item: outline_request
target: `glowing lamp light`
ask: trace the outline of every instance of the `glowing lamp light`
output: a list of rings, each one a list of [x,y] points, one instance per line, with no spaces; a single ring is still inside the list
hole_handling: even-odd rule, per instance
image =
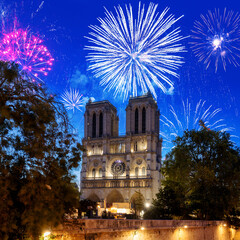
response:
[[[148,208],[150,207],[150,203],[145,203],[145,207]]]
[[[224,227],[228,226],[226,225],[228,224],[223,224]]]
[[[139,239],[138,232],[139,231],[134,231],[133,238],[133,240],[135,240]]]
[[[49,236],[51,233],[52,232],[46,232],[42,235],[45,237]]]
[[[141,226],[141,230],[144,230],[146,228],[142,227]]]
[[[185,230],[187,228],[189,227],[186,225],[184,225]]]

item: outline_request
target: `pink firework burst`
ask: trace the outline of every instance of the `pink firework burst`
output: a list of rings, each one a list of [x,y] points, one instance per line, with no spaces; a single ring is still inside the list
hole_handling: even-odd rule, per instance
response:
[[[8,61],[17,63],[20,67],[20,71],[41,81],[42,81],[41,77],[42,75],[47,76],[50,70],[54,60],[51,55],[46,46],[42,45],[43,40],[35,36],[28,30],[19,29],[9,33],[4,35],[4,36],[0,43],[0,59],[4,61]]]

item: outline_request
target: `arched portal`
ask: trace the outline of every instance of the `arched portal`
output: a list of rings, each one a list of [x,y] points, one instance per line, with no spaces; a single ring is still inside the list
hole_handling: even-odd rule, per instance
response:
[[[140,191],[135,191],[135,192],[132,196],[130,200],[131,204],[131,208],[134,209],[135,213],[136,214],[140,212],[140,211],[144,209],[144,201],[145,201],[144,197]]]
[[[89,195],[90,196],[86,198],[94,202],[100,202],[100,198],[94,193],[93,193]]]
[[[124,199],[122,195],[119,191],[115,190],[113,190],[108,194],[107,199],[107,203],[112,204],[114,202],[124,202]]]

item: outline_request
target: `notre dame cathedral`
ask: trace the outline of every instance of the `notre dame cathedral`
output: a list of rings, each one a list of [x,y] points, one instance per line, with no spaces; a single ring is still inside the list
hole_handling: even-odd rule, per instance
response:
[[[84,128],[84,132],[83,145],[86,150],[83,154],[81,176],[81,196],[83,199],[87,198],[100,203],[99,208],[104,209],[109,209],[114,207],[123,213],[127,213],[130,208],[130,202],[136,192],[141,193],[145,203],[151,203],[152,199],[159,190],[161,177],[160,171],[161,165],[161,152],[162,142],[159,137],[159,119],[160,115],[157,104],[150,93],[142,96],[130,98],[126,110],[126,135],[119,137],[118,130],[119,118],[117,114],[117,109],[108,101],[93,102],[89,101],[86,105]]]

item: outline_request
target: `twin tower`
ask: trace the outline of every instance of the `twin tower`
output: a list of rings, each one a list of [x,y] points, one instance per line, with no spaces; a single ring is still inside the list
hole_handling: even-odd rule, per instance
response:
[[[134,97],[130,99],[126,108],[126,136],[119,136],[118,132],[119,118],[117,114],[117,110],[109,101],[91,102],[91,101],[86,104],[83,145],[86,150],[83,155],[81,175],[81,197],[89,199],[100,203],[100,208],[107,209],[113,206],[120,211],[130,211],[130,206],[128,210],[126,203],[131,203],[136,196],[136,192],[141,193],[142,197],[146,203],[150,203],[152,199],[158,191],[160,184],[161,150],[162,141],[159,138],[159,117],[160,115],[157,104],[150,93],[139,97]]]

